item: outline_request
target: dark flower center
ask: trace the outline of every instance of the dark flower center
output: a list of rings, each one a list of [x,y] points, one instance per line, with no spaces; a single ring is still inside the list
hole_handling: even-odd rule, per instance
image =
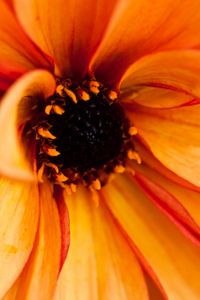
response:
[[[103,167],[107,163],[115,158],[119,155],[123,142],[123,136],[125,124],[125,117],[123,111],[118,103],[109,104],[107,100],[100,94],[92,96],[89,101],[80,101],[76,104],[67,98],[65,102],[66,104],[65,112],[61,115],[56,114],[48,116],[47,120],[52,126],[51,133],[57,137],[52,144],[56,146],[56,150],[60,152],[60,155],[51,158],[51,162],[52,162],[58,165],[62,164],[64,168],[73,168],[77,169],[77,172],[83,173],[93,168],[98,169]]]

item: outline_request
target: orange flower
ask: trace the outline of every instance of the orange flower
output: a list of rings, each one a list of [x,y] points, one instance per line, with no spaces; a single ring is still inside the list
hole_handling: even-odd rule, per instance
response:
[[[0,111],[1,142],[0,147],[0,198],[0,299],[54,300],[125,299],[144,300],[148,299],[193,300],[200,298],[199,270],[200,264],[199,238],[200,234],[199,192],[200,188],[200,139],[199,135],[200,121],[200,52],[200,19],[199,0],[135,0],[86,1],[60,0],[1,0],[0,5],[1,24],[0,29],[0,88],[2,96]],[[91,137],[92,148],[85,147],[86,135]],[[86,110],[93,123],[86,123]],[[98,143],[97,136],[103,137]]]

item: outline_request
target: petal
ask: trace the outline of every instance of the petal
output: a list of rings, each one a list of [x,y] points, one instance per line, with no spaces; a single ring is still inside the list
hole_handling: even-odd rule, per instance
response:
[[[156,0],[153,4],[148,0],[138,0],[134,1],[131,0],[127,1],[122,1],[122,5],[117,17],[113,18],[113,23],[96,56],[93,63],[93,67],[98,75],[99,79],[111,84],[118,83],[124,72],[134,61],[143,56],[159,50],[176,49],[188,49],[200,44],[200,40],[199,36],[200,22],[199,0],[187,0],[183,1],[179,0]]]
[[[12,78],[14,73],[16,75],[15,79],[19,76],[18,73],[21,74],[27,71],[37,67],[41,67],[50,69],[52,67],[50,63],[43,53],[37,49],[24,33],[17,21],[12,11],[9,7],[7,1],[0,1],[0,17],[1,21],[0,32],[0,53],[1,69],[0,74],[3,72],[7,78]]]
[[[149,179],[138,172],[134,175],[137,182],[141,187],[148,197],[148,198],[152,200],[154,204],[162,210],[180,229],[185,235],[200,246],[200,228],[185,207],[181,204],[181,200],[180,200],[170,193],[169,190],[159,184],[153,182],[152,172],[156,178],[162,176],[156,173],[156,174],[145,168],[145,175],[148,174],[151,179]],[[199,197],[200,194],[188,191],[193,194]],[[178,185],[177,189],[180,187]]]
[[[0,173],[4,174],[11,177],[29,180],[33,177],[28,164],[25,158],[23,149],[19,139],[18,129],[17,127],[27,119],[30,114],[30,109],[34,101],[37,101],[43,97],[48,97],[54,92],[55,86],[55,81],[53,77],[48,71],[38,70],[23,76],[20,80],[15,83],[7,93],[2,100],[0,108],[0,127],[1,133],[0,154],[1,158],[0,163]]]
[[[17,288],[15,285],[13,288],[16,292],[15,300],[33,300],[38,299],[43,300],[52,299],[57,279],[60,263],[61,237],[59,217],[57,207],[52,195],[51,186],[48,184],[43,184],[40,188],[40,215],[39,226],[33,250],[29,259],[17,283]]]
[[[84,1],[80,0],[76,1],[74,0],[70,1],[60,0],[56,1],[52,0],[32,0],[28,1],[24,0],[15,0],[14,2],[18,16],[28,34],[45,52],[54,57],[56,64],[57,74],[64,76],[80,78],[85,75],[88,69],[88,65],[91,58],[101,40],[113,11],[118,1],[114,0],[109,1],[103,0],[94,1],[90,0]]]
[[[159,161],[176,174],[197,186],[200,186],[200,134],[199,136],[200,120],[199,116],[200,112],[200,105],[193,105],[195,106],[190,106],[167,110],[151,109],[139,109],[128,113],[130,118],[138,129],[140,135],[148,145],[150,149]]]
[[[200,296],[199,269],[200,263],[200,249],[193,244],[183,236],[173,223],[170,222],[167,217],[158,210],[145,196],[137,186],[124,176],[103,189],[104,200],[116,219],[119,225],[121,225],[126,235],[130,238],[132,246],[140,258],[144,266],[155,280],[155,276],[163,288],[169,299],[184,300],[198,300]]]
[[[74,197],[68,197],[66,200],[68,204],[71,226],[71,243],[68,256],[60,277],[56,293],[55,300],[59,299],[82,300],[112,299],[119,300],[131,299],[138,300],[148,299],[147,291],[142,272],[138,263],[126,240],[122,236],[109,214],[100,201],[98,208],[93,201],[89,193],[80,189]]]
[[[161,53],[148,56],[136,62],[127,72],[121,86],[122,92],[122,97],[128,97],[128,103],[135,102],[145,106],[162,108],[179,106],[187,103],[196,98],[200,98],[200,51],[171,51],[169,52]]]
[[[4,178],[0,178],[0,241],[1,239],[0,248],[0,266],[1,264],[0,273],[0,299],[4,295],[19,275],[24,267],[32,250],[38,224],[39,208],[38,193],[37,184],[29,184]]]

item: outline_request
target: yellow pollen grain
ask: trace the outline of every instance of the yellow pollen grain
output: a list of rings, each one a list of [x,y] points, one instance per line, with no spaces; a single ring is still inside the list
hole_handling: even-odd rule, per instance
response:
[[[44,168],[45,167],[44,162],[39,169],[37,175],[38,181],[40,182],[44,182],[43,178]]]
[[[56,93],[62,97],[64,96],[64,91],[63,93],[64,87],[64,86],[60,84],[60,86],[59,84],[56,88]]]
[[[90,87],[90,91],[95,94],[97,94],[101,91],[97,88],[99,87],[91,86]]]
[[[39,127],[37,131],[39,135],[45,138],[53,139],[57,139],[56,138],[53,134],[51,134],[49,130],[42,127]]]
[[[127,155],[129,159],[134,160],[136,160],[138,164],[141,164],[142,161],[138,153],[132,150],[128,150],[128,151]]]
[[[100,190],[101,188],[101,183],[99,179],[97,179],[92,182],[92,187],[96,190]]]
[[[56,175],[56,180],[59,182],[63,182],[67,180],[69,178],[67,177],[61,172],[60,173]]]
[[[121,165],[119,165],[115,167],[114,170],[115,173],[124,173],[125,171],[125,167]]]
[[[68,97],[69,96],[70,97],[72,101],[76,104],[77,102],[77,98],[74,92],[70,90],[65,87],[64,86],[64,90]]]
[[[132,136],[137,134],[138,132],[137,128],[133,126],[131,126],[128,131],[129,135]]]
[[[79,94],[80,99],[84,101],[88,101],[90,98],[89,94],[85,91],[82,89],[78,89],[77,92],[78,96]]]
[[[99,87],[100,87],[100,83],[96,81],[93,80],[89,82],[89,88],[92,93],[97,94],[100,92]]]
[[[58,105],[53,105],[53,110],[56,114],[61,115],[66,111],[60,106]]]
[[[51,111],[53,106],[51,105],[47,105],[45,108],[45,112],[48,116],[49,115]]]
[[[116,91],[110,90],[108,94],[109,99],[113,101],[117,99],[118,95]]]

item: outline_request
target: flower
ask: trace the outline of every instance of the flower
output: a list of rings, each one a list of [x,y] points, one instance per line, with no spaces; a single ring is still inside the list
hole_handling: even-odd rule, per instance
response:
[[[200,60],[199,45],[200,13],[198,0],[161,0],[151,3],[147,0],[129,1],[103,0],[93,1],[1,0],[0,5],[1,24],[0,29],[0,86],[2,97],[0,109],[1,147],[0,178],[0,234],[1,238],[0,251],[0,299],[82,299],[169,299],[178,300],[199,299],[200,294],[199,275],[200,254],[199,249],[199,232],[200,140],[198,132],[200,124],[199,88]],[[50,140],[55,151],[55,145],[48,127],[37,126],[36,120],[41,124],[38,107],[46,102],[46,119],[42,119],[45,125],[52,122],[51,115],[62,115],[64,109],[58,100],[68,103],[67,98],[92,101],[101,85],[103,98],[114,100],[120,90],[120,103],[133,126],[128,126],[135,135],[130,138],[134,145],[130,157],[136,160],[127,161],[125,173],[108,178],[107,183],[101,190],[99,184],[101,178],[94,182],[83,180],[92,188],[92,192],[85,187],[79,187],[77,192],[69,195],[69,186],[62,186],[63,178],[53,183],[45,178],[42,171],[39,183],[34,174],[44,169],[38,169],[39,153],[32,142],[34,123],[40,148],[47,156],[51,148],[44,150],[43,138]],[[47,162],[44,156],[42,162],[51,169],[53,159]],[[29,139],[27,124],[31,124],[31,138]],[[77,84],[67,86],[69,78]],[[60,80],[56,87],[56,76]],[[60,127],[67,128],[65,122]],[[69,244],[69,225],[71,234]],[[59,167],[54,163],[54,170]]]

